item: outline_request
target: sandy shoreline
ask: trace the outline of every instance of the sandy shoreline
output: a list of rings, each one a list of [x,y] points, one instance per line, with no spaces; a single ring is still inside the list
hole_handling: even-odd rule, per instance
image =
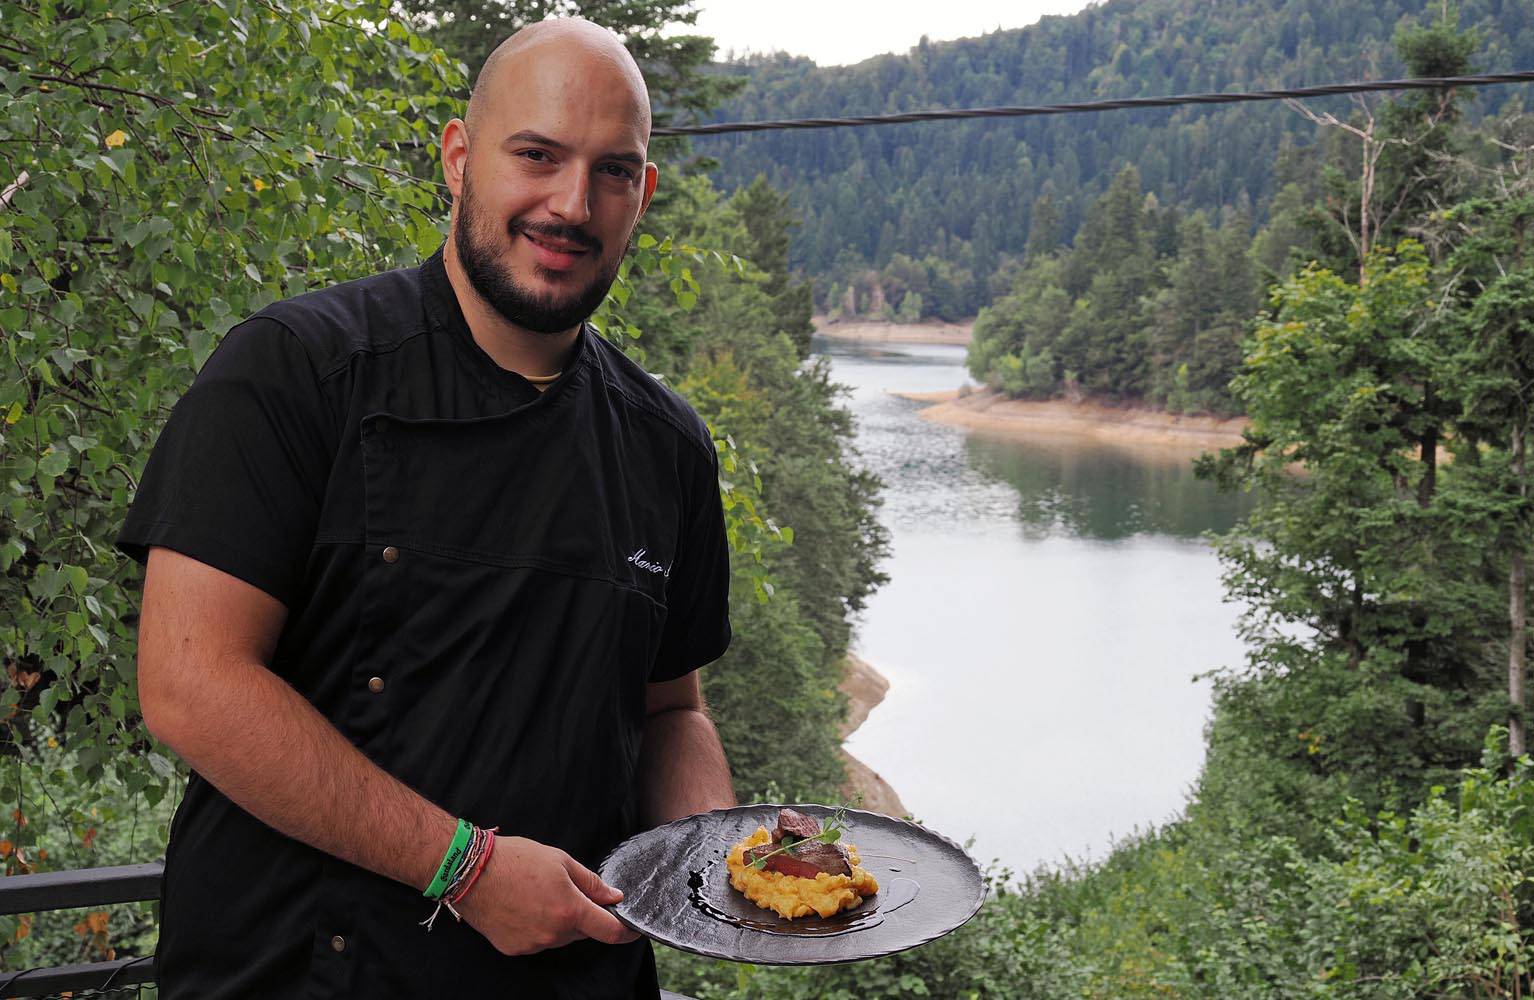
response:
[[[848,718],[841,728],[840,736],[844,740],[864,722],[872,709],[884,699],[890,683],[867,662],[849,653],[846,658],[844,675],[840,688],[849,700]],[[910,814],[891,785],[873,770],[842,749],[840,753],[847,771],[847,780],[840,791],[845,800],[861,795],[860,809],[902,818]]]
[[[911,324],[900,324],[869,320],[832,321],[822,314],[812,318],[816,334],[833,339],[866,343],[898,343],[968,345],[971,339],[973,322],[959,323],[927,322]]]
[[[1016,435],[1051,435],[1093,438],[1107,443],[1198,451],[1230,447],[1240,443],[1248,420],[1244,417],[1225,418],[1177,415],[1147,408],[1061,400],[1015,400],[989,390],[967,392],[951,390],[931,393],[897,393],[900,397],[931,404],[918,412],[923,419],[991,434]]]

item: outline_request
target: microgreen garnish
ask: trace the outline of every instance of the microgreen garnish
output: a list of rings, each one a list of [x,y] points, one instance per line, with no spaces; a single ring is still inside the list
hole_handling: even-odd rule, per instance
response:
[[[839,806],[823,823],[820,833],[811,838],[799,838],[790,834],[784,834],[780,847],[750,862],[751,866],[759,870],[765,869],[766,860],[778,854],[785,853],[792,857],[796,856],[792,848],[807,841],[816,841],[828,844],[837,843],[846,827],[844,820],[846,805]]]

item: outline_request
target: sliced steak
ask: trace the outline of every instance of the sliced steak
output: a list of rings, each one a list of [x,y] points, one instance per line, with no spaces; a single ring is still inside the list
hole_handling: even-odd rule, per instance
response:
[[[821,831],[820,823],[816,819],[789,808],[784,808],[780,810],[776,829],[773,834],[773,841],[781,841],[785,833],[801,839],[807,839],[817,836]]]
[[[851,875],[850,859],[845,847],[838,843],[829,844],[813,841],[791,849],[797,861],[814,866],[818,870],[834,875]],[[768,860],[769,867],[773,861]]]
[[[764,870],[813,879],[821,871],[810,863],[791,857],[787,852],[772,854],[772,852],[780,850],[781,844],[765,844],[751,849],[744,855],[744,860],[749,864],[760,858],[771,854],[765,862]]]
[[[792,847],[792,854],[781,850],[781,844],[768,844],[748,849],[743,856],[745,863],[750,864],[760,858],[770,855],[765,862],[765,870],[811,879],[821,872],[837,875],[851,875],[850,859],[841,844],[825,844],[818,842],[810,842]]]

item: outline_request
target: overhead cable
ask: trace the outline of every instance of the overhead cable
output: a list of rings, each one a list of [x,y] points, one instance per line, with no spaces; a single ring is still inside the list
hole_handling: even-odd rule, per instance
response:
[[[851,127],[949,120],[1034,117],[1130,109],[1257,102],[1380,91],[1436,89],[1534,82],[1534,70],[1501,73],[1372,81],[1285,89],[1229,93],[1204,93],[1039,105],[937,110],[865,116],[754,121],[653,128],[651,136],[705,135],[803,129]]]

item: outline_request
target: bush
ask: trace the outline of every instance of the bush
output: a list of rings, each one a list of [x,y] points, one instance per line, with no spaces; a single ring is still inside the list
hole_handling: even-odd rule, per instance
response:
[[[1488,756],[1487,765],[1461,774],[1456,797],[1438,787],[1411,814],[1371,813],[1353,802],[1318,835],[1319,849],[1307,851],[1292,837],[1216,827],[1197,817],[1126,839],[1100,864],[1044,870],[1015,883],[1007,873],[987,873],[987,902],[967,926],[927,946],[871,962],[806,969],[741,967],[660,949],[662,982],[704,1000],[737,1000],[863,997],[981,997],[1192,998],[1257,1000],[1529,996],[1534,980],[1534,764],[1526,756],[1504,777],[1495,772],[1501,763]],[[1494,729],[1489,747],[1506,738]]]
[[[29,748],[17,751],[14,780],[5,782],[6,823],[0,826],[0,858],[6,875],[143,863],[162,856],[173,804],[170,796],[151,805],[140,790],[109,775],[95,784],[79,782],[74,773],[80,766],[78,754],[63,747],[52,733],[40,730]],[[157,903],[139,903],[107,907],[0,916],[0,968],[11,970],[107,960],[116,956],[151,954],[157,937]]]

